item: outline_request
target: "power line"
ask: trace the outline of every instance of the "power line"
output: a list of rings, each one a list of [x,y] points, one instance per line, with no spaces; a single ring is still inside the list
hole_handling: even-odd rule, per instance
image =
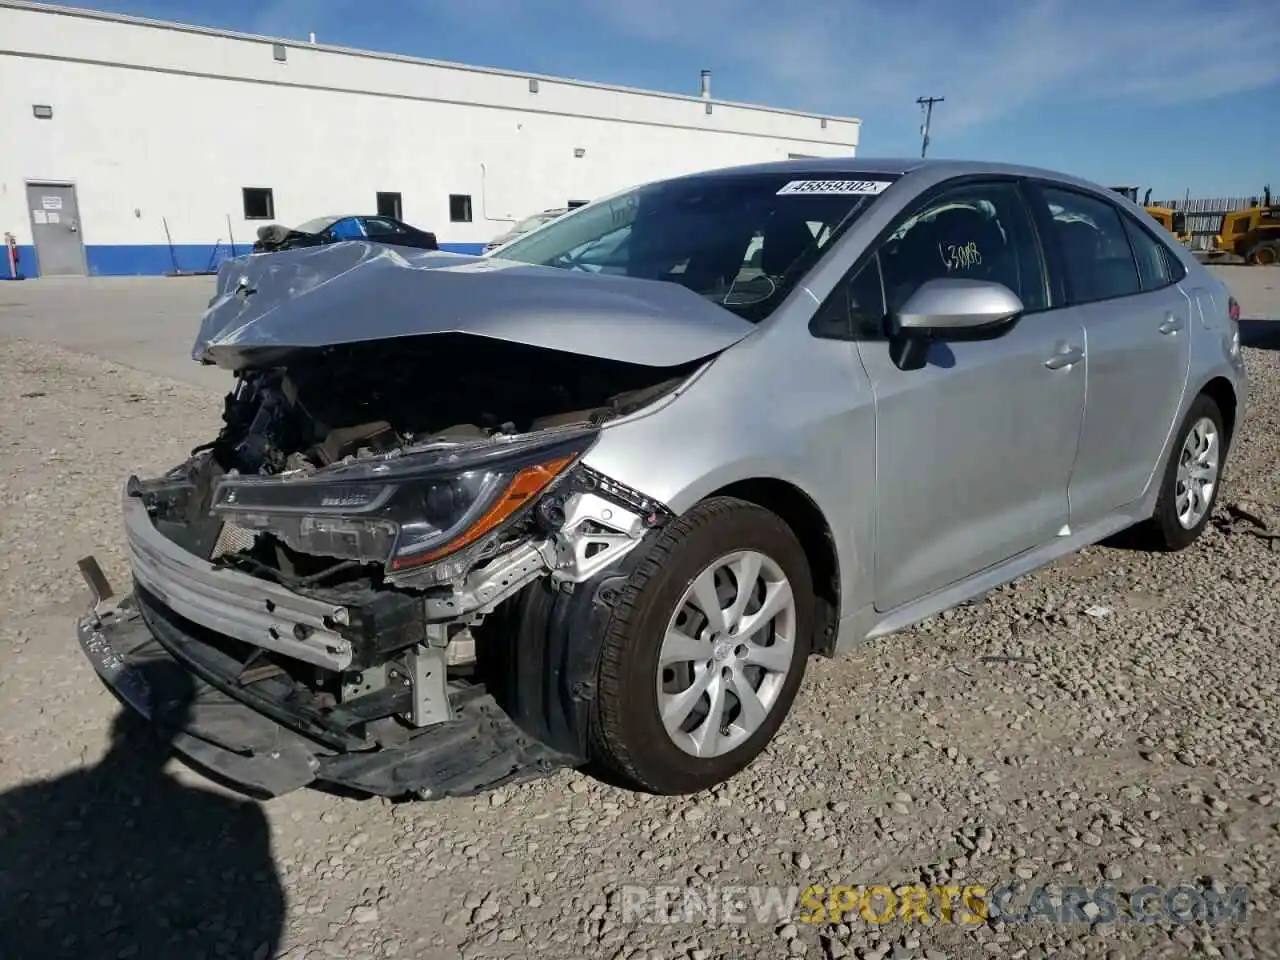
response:
[[[925,120],[921,130],[922,137],[921,154],[923,159],[926,155],[930,140],[929,133],[934,104],[944,102],[944,97],[930,97],[919,97],[916,102],[925,110]]]

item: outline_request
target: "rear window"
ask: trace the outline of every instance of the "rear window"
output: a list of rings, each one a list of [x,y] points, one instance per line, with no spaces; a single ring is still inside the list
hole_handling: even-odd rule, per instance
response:
[[[839,237],[897,177],[877,174],[826,174],[826,180],[812,174],[752,173],[685,177],[646,185],[571,211],[539,231],[510,243],[498,255],[506,259],[564,269],[678,283],[755,323],[768,316]]]
[[[1142,291],[1143,285],[1119,209],[1099,199],[1077,191],[1045,186],[1042,191],[1050,210],[1060,249],[1065,261],[1073,303],[1088,303],[1136,294]]]
[[[323,231],[334,224],[341,217],[333,216],[312,219],[294,228],[295,232],[314,234],[319,233]]]

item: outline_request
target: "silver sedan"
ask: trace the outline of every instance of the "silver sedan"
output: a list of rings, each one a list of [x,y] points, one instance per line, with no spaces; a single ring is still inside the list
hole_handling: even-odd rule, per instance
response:
[[[593,760],[643,790],[692,793],[730,777],[757,757],[786,719],[811,655],[840,656],[865,639],[899,630],[1127,528],[1157,551],[1189,547],[1209,520],[1247,393],[1234,298],[1139,207],[1102,186],[1044,170],[975,163],[839,159],[771,164],[705,173],[644,185],[575,210],[481,258],[352,242],[224,263],[192,355],[237,373],[220,435],[162,478],[129,481],[122,499],[135,592],[124,616],[83,619],[79,639],[102,676],[144,713],[160,698],[155,660],[176,660],[215,690],[236,721],[205,730],[191,717],[182,749],[275,793],[321,779],[384,795],[454,796]]]

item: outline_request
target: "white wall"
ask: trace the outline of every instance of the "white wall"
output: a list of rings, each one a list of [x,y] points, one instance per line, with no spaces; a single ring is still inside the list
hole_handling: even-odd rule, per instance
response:
[[[588,200],[637,182],[694,170],[798,155],[851,156],[858,141],[859,122],[713,102],[711,115],[700,98],[653,94],[543,78],[534,94],[528,76],[291,44],[284,64],[274,61],[271,41],[45,9],[0,0],[0,36],[9,52],[0,57],[0,227],[30,243],[24,181],[43,180],[75,182],[86,245],[163,244],[165,217],[175,244],[227,243],[228,214],[237,243],[250,243],[260,222],[242,218],[242,186],[273,188],[276,220],[290,224],[328,213],[373,211],[375,190],[401,192],[405,218],[449,243],[483,242],[506,229],[506,221],[573,200]],[[472,195],[474,223],[449,222],[448,194]],[[35,119],[32,104],[50,104],[53,119]]]

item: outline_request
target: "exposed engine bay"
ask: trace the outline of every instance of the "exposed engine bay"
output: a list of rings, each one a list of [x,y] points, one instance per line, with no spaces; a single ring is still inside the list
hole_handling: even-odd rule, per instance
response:
[[[454,334],[295,351],[284,366],[240,372],[236,390],[225,399],[224,429],[213,445],[223,469],[263,475],[326,466],[365,451],[381,453],[418,444],[462,441],[523,434],[565,425],[595,426],[638,409],[682,382],[699,364],[660,369],[568,354],[504,341]]]
[[[238,371],[219,435],[159,479],[129,479],[125,499],[139,611],[158,641],[213,683],[248,692],[354,750],[403,743],[419,730],[455,719],[465,703],[487,689],[486,667],[504,641],[494,640],[489,651],[485,620],[538,580],[544,591],[567,591],[621,559],[667,518],[667,510],[580,463],[603,426],[674,394],[703,364],[652,368],[461,334],[296,351],[278,366]]]

